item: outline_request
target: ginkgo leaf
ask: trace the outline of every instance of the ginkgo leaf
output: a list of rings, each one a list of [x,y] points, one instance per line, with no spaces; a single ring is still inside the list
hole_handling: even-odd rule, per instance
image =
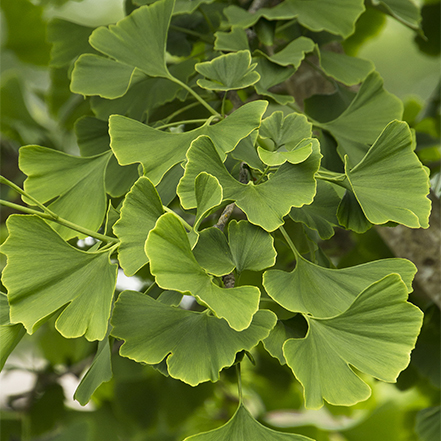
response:
[[[370,61],[356,57],[352,57],[347,55],[330,51],[318,51],[320,65],[323,71],[329,76],[349,86],[361,83],[375,68],[374,64]]]
[[[412,292],[412,281],[416,271],[415,264],[405,259],[384,259],[342,269],[334,269],[322,267],[308,261],[302,257],[299,257],[294,270],[290,272],[278,270],[267,270],[263,276],[263,284],[269,296],[282,306],[290,311],[311,314],[316,317],[330,317],[340,313],[349,307],[360,293],[374,282],[392,273],[398,273],[406,283],[408,292]]]
[[[63,309],[56,321],[56,327],[61,334],[68,338],[75,338],[83,335],[89,340],[101,340],[105,337],[116,281],[117,265],[109,263],[112,249],[101,252],[85,252],[68,245],[50,226],[36,215],[11,215],[7,221],[9,235],[1,249],[8,259],[3,274],[3,283],[8,290],[11,323],[23,323],[28,333],[32,334],[38,325],[54,313]]]
[[[314,150],[319,150],[319,144],[318,140],[314,138],[306,139],[300,142],[291,150],[286,150],[285,146],[281,147],[275,151],[268,151],[259,146],[257,149],[259,157],[262,161],[264,163],[270,166],[279,166],[286,162],[293,164],[298,164],[306,160]]]
[[[234,51],[249,50],[248,39],[245,30],[241,27],[233,26],[230,32],[225,32],[219,31],[214,34],[215,38],[214,49],[217,51]]]
[[[157,220],[164,212],[161,200],[155,188],[149,179],[145,177],[140,177],[126,196],[122,205],[120,218],[115,224],[113,228],[115,235],[120,239],[119,254],[118,258],[121,266],[127,276],[132,276],[144,265],[149,262],[144,250],[144,245],[150,230],[154,228]]]
[[[208,79],[201,79],[197,80],[197,84],[204,89],[225,91],[245,88],[254,84],[260,79],[260,75],[254,71],[256,64],[251,64],[251,53],[247,50],[243,50],[238,52],[221,55],[208,62],[197,63],[194,68],[201,74]]]
[[[255,70],[260,74],[260,80],[253,86],[258,94],[271,97],[273,99],[278,103],[282,105],[286,105],[290,102],[294,102],[294,98],[290,95],[283,95],[268,91],[270,88],[285,81],[293,75],[296,69],[293,67],[284,67],[274,63],[264,57],[255,57],[253,60],[258,63]]]
[[[223,189],[224,195],[224,200],[231,200],[246,213],[249,221],[271,232],[283,224],[283,218],[294,205],[298,207],[311,203],[316,191],[316,184],[314,176],[319,167],[321,155],[318,148],[301,164],[295,164],[285,163],[273,174],[269,180],[256,186],[251,181],[246,185],[239,182],[230,175],[218,155],[212,141],[207,137],[203,136],[194,141],[187,155],[188,160],[185,173],[178,186],[178,193],[183,207],[187,209],[195,207],[196,203],[194,191],[194,179],[200,172],[205,171],[218,179]],[[293,191],[292,182],[295,182],[295,191]]]
[[[11,324],[9,317],[9,304],[6,295],[0,292],[0,339],[1,343],[0,348],[0,371],[2,370],[8,357],[20,341],[26,332],[24,328],[21,324]]]
[[[229,6],[224,10],[224,14],[228,19],[231,25],[241,26],[244,28],[252,27],[262,16],[268,20],[290,20],[296,18],[299,23],[305,27],[315,32],[323,31],[324,30],[334,34],[340,35],[346,38],[354,32],[355,28],[355,22],[365,9],[364,4],[362,0],[341,0],[337,2],[330,2],[326,0],[286,0],[272,8],[262,8],[254,13],[250,13],[243,9],[237,6]]]
[[[271,235],[264,230],[244,220],[239,221],[231,220],[228,225],[228,241],[231,252],[232,259],[239,274],[245,270],[260,271],[275,264],[277,254],[274,245],[274,240]]]
[[[316,122],[316,125],[330,132],[336,140],[338,144],[338,151],[343,159],[344,155],[348,155],[350,166],[354,166],[364,157],[370,146],[375,140],[387,124],[392,120],[401,118],[402,112],[402,102],[396,97],[383,89],[383,81],[377,72],[372,72],[366,79],[361,86],[356,96],[344,112],[337,118],[331,121],[324,123]]]
[[[410,353],[413,348],[422,323],[423,314],[418,308],[407,302],[408,290],[398,274],[392,274],[367,287],[346,311],[334,317],[322,319],[306,316],[309,326],[307,337],[300,339],[290,339],[285,342],[283,350],[287,363],[304,388],[305,407],[316,409],[321,407],[324,399],[331,404],[348,406],[367,399],[371,392],[369,386],[353,371],[352,366],[362,372],[386,382],[395,382],[400,372],[406,368],[410,360]]]
[[[346,174],[350,187],[361,207],[367,219],[374,224],[382,224],[391,221],[405,225],[411,228],[428,228],[431,203],[427,196],[430,190],[430,183],[428,174],[414,152],[415,146],[410,129],[405,122],[392,121],[384,130],[358,165],[351,169],[346,159],[345,166]]]
[[[352,191],[346,191],[343,196],[337,210],[337,216],[339,224],[345,228],[353,231],[359,234],[361,234],[369,230],[373,225],[366,217],[356,197]]]
[[[279,65],[284,66],[293,66],[297,69],[300,65],[302,61],[305,57],[305,54],[314,50],[315,46],[314,41],[309,38],[302,36],[292,41],[285,47],[281,50],[273,55],[268,55],[261,51],[255,51],[255,53],[265,57],[272,62]]]
[[[174,0],[160,0],[150,5],[138,8],[116,24],[97,28],[92,34],[89,40],[91,46],[100,52],[118,61],[134,68],[138,68],[146,74],[155,77],[170,77],[166,62],[166,46],[167,34],[174,5]]]
[[[265,166],[257,154],[256,143],[257,138],[258,134],[258,130],[256,130],[247,137],[240,141],[234,150],[230,155],[235,159],[244,162],[250,166],[250,167],[263,172],[265,168]]]
[[[261,118],[266,109],[268,103],[264,101],[254,101],[241,107],[225,119],[214,125],[210,125],[209,121],[201,127],[187,132],[179,133],[164,132],[128,118],[118,115],[111,116],[109,122],[109,130],[111,138],[111,147],[120,164],[126,165],[138,162],[142,164],[144,169],[144,174],[150,178],[154,185],[158,184],[165,172],[174,165],[185,160],[185,155],[192,141],[201,135],[208,135],[217,146],[217,150],[224,160],[226,153],[234,149],[238,142],[260,126]]]
[[[98,343],[97,351],[91,365],[81,380],[74,394],[74,399],[84,406],[89,402],[94,392],[102,383],[110,381],[113,375],[111,363],[111,347],[108,334],[104,339]]]
[[[198,230],[200,224],[205,217],[207,217],[212,209],[220,205],[223,199],[223,191],[216,177],[202,171],[195,179],[195,195],[197,203],[197,210],[194,225],[194,230]]]
[[[264,426],[254,419],[248,410],[241,403],[232,418],[224,425],[214,430],[187,437],[184,441],[242,441],[246,440],[261,441],[314,441],[301,435],[276,431]]]
[[[43,204],[57,198],[47,206],[61,217],[96,232],[103,222],[107,206],[105,186],[105,171],[111,155],[111,151],[95,156],[86,158],[69,155],[52,149],[36,146],[25,146],[20,149],[19,164],[20,168],[28,177],[24,183],[24,190]],[[51,226],[66,240],[77,236],[82,238],[84,235],[60,225],[51,222]],[[85,199],[87,200],[87,209],[79,209]]]
[[[334,227],[339,225],[339,221],[336,214],[341,200],[331,184],[325,181],[319,180],[317,183],[317,192],[312,203],[299,208],[292,208],[289,215],[294,221],[301,222],[310,228],[317,231],[321,238],[325,240],[331,238],[334,234]]]
[[[419,7],[411,0],[372,0],[372,4],[382,10],[386,12],[390,15],[403,23],[409,27],[416,30],[420,28],[421,16]]]
[[[216,382],[219,378],[219,372],[224,368],[233,364],[237,353],[242,350],[250,350],[269,334],[276,321],[275,314],[267,310],[258,311],[247,329],[239,332],[229,327],[226,321],[209,314],[185,310],[163,304],[145,295],[132,291],[123,291],[115,305],[112,321],[113,328],[112,335],[125,341],[119,350],[121,355],[143,363],[156,364],[166,360],[169,375],[193,386],[206,381]]]
[[[155,276],[156,282],[161,288],[173,290],[184,293],[190,292],[201,304],[208,306],[219,318],[224,318],[233,329],[240,331],[249,327],[253,316],[257,312],[260,298],[260,290],[253,286],[244,286],[233,288],[222,288],[214,283],[213,279],[198,263],[192,253],[185,230],[180,221],[172,213],[166,213],[159,218],[154,229],[150,231],[146,243],[145,249],[150,262],[151,273]]]

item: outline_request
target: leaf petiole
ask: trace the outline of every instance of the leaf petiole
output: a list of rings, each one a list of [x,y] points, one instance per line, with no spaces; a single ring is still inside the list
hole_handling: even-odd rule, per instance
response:
[[[297,258],[301,257],[300,253],[298,251],[293,242],[286,231],[283,226],[280,226],[279,229],[284,237],[288,245],[292,251],[297,261]]]

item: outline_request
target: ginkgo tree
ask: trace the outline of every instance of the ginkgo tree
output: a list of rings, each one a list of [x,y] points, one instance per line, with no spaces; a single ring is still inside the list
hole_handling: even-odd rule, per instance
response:
[[[411,2],[347,0],[335,2],[312,0],[229,2],[206,0],[126,1],[126,17],[114,24],[92,28],[55,18],[48,24],[51,69],[69,82],[70,95],[84,96],[74,128],[79,154],[66,153],[52,146],[26,145],[20,148],[18,166],[26,177],[22,187],[2,176],[0,182],[22,197],[20,203],[2,199],[0,204],[23,213],[10,215],[6,223],[8,235],[0,250],[8,259],[2,275],[1,367],[26,333],[32,335],[47,327],[66,341],[82,341],[89,348],[79,360],[81,379],[74,396],[79,403],[106,401],[106,385],[116,383],[122,363],[128,363],[160,384],[185,384],[197,389],[236,380],[238,391],[229,390],[236,408],[225,421],[164,428],[169,410],[153,424],[146,408],[143,428],[118,426],[110,436],[75,421],[49,435],[56,439],[67,439],[71,434],[88,433],[83,439],[288,440],[311,440],[293,428],[287,432],[261,422],[247,397],[253,393],[252,380],[244,388],[241,371],[257,372],[265,356],[297,380],[306,409],[355,405],[370,398],[373,379],[393,384],[408,365],[424,320],[422,310],[408,301],[417,267],[407,259],[389,257],[340,268],[326,253],[324,244],[340,229],[362,234],[374,227],[428,228],[430,211],[430,171],[417,157],[415,133],[404,120],[402,102],[383,88],[383,81],[371,62],[344,53],[341,49],[366,13],[387,14],[420,33],[420,9]],[[317,95],[315,100],[296,102],[286,85],[296,87],[296,75],[306,66],[334,88],[334,95]],[[118,270],[143,282],[140,291],[116,289]],[[202,393],[196,407],[217,395],[212,388]],[[93,245],[85,248],[80,240],[93,237]],[[423,421],[436,421],[436,414],[428,413]]]

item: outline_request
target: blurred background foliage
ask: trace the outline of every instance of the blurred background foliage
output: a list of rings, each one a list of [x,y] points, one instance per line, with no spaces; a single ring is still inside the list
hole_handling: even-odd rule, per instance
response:
[[[24,440],[96,441],[131,440],[181,440],[188,435],[220,426],[231,416],[237,405],[235,368],[224,370],[217,384],[206,383],[194,388],[164,376],[150,367],[145,367],[114,354],[113,379],[99,388],[88,405],[83,408],[71,398],[81,376],[95,354],[96,344],[83,339],[63,339],[49,321],[31,337],[25,336],[0,376],[0,440]],[[367,401],[350,408],[326,405],[318,411],[304,410],[302,389],[286,366],[282,366],[259,346],[254,352],[257,367],[244,363],[243,383],[248,409],[265,424],[287,431],[295,431],[321,441],[439,441],[440,385],[440,310],[431,294],[419,286],[409,299],[425,311],[424,326],[409,366],[400,376],[396,385],[381,383],[365,377],[374,392]],[[93,114],[87,100],[69,91],[70,62],[51,62],[51,37],[54,31],[53,19],[60,18],[93,28],[120,20],[133,6],[130,0],[1,0],[1,78],[0,83],[2,175],[20,185],[25,177],[18,169],[18,147],[28,144],[37,144],[79,155],[73,125],[80,116]],[[418,156],[431,171],[432,191],[435,198],[441,194],[440,163],[440,2],[436,0],[421,1],[422,26],[425,36],[371,7],[359,18],[355,33],[342,43],[346,53],[372,60],[384,80],[386,89],[402,99],[405,107],[404,118],[416,132]],[[339,230],[332,239],[323,244],[329,256],[340,268],[395,255],[375,228],[362,235]],[[12,212],[5,208],[1,214],[1,242],[7,233],[3,222]],[[8,189],[1,187],[1,198],[21,203]],[[260,283],[260,273],[244,274],[256,284]],[[137,282],[143,284],[143,273]]]

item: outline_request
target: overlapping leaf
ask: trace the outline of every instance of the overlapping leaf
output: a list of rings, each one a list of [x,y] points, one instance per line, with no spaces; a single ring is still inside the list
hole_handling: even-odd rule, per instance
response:
[[[117,265],[110,263],[111,250],[102,252],[85,252],[72,247],[68,244],[38,216],[12,215],[7,222],[9,235],[1,250],[7,255],[8,261],[3,274],[3,282],[7,289],[10,307],[11,323],[23,323],[29,334],[33,333],[38,325],[54,313],[63,309],[56,322],[56,327],[63,336],[70,338],[84,336],[89,340],[101,340],[105,337],[116,280]]]
[[[292,208],[289,215],[294,221],[301,222],[310,228],[317,231],[321,238],[325,240],[331,238],[335,232],[333,228],[339,224],[337,217],[337,210],[341,200],[337,193],[328,182],[319,180],[317,183],[317,193],[312,204],[304,206],[300,208]]]
[[[150,231],[146,243],[145,251],[150,261],[150,269],[160,287],[184,293],[189,292],[201,303],[207,306],[220,318],[224,318],[233,329],[240,331],[249,327],[253,316],[258,309],[260,294],[259,288],[252,286],[245,286],[227,289],[222,288],[213,282],[213,278],[199,265],[192,253],[186,233],[180,221],[171,213],[167,213],[159,218],[154,229]]]
[[[237,181],[229,174],[218,155],[212,141],[207,137],[200,137],[192,143],[191,147],[187,154],[188,161],[185,173],[178,187],[178,194],[185,209],[196,207],[196,203],[194,191],[194,179],[200,172],[205,171],[216,177],[222,186],[224,194],[224,200],[232,200],[247,214],[248,220],[252,223],[260,226],[268,231],[273,231],[283,224],[283,218],[293,206],[299,207],[311,203],[316,191],[316,184],[314,176],[319,167],[321,155],[316,147],[312,154],[303,163],[294,165],[289,163],[283,164],[269,180],[259,185],[255,185],[250,182],[246,185]]]
[[[248,39],[245,30],[241,27],[233,26],[230,32],[225,32],[219,31],[214,34],[216,39],[215,38],[214,49],[218,51],[234,51],[249,50]]]
[[[224,91],[240,89],[245,88],[254,84],[260,79],[259,74],[255,71],[256,63],[251,64],[251,53],[247,50],[243,50],[234,53],[226,54],[219,56],[208,62],[199,63],[194,66],[196,70],[206,78],[197,80],[197,84],[204,89]]]
[[[367,219],[374,224],[382,224],[391,221],[405,225],[412,228],[428,228],[428,222],[431,206],[431,202],[427,197],[430,187],[428,174],[414,152],[415,145],[413,141],[411,131],[406,123],[398,121],[392,121],[383,131],[361,162],[351,169],[347,160],[345,166],[347,178],[351,188]]]
[[[206,381],[218,381],[220,370],[234,363],[236,353],[242,350],[249,350],[269,334],[276,321],[276,315],[270,311],[263,310],[256,313],[249,327],[241,332],[231,329],[225,320],[217,318],[209,314],[183,310],[175,307],[165,305],[145,295],[131,291],[125,291],[120,296],[115,306],[112,321],[114,328],[111,334],[125,341],[120,350],[120,355],[149,364],[157,364],[166,359],[168,374],[193,386]]]
[[[210,212],[214,208],[221,204],[223,197],[223,191],[216,177],[202,171],[195,179],[195,194],[197,205],[197,210],[194,225],[194,230],[198,230],[199,226],[202,221]]]
[[[392,273],[398,273],[405,282],[409,293],[412,289],[411,284],[417,268],[410,261],[403,259],[389,259],[379,260],[343,269],[332,269],[318,266],[299,256],[295,269],[291,272],[286,272],[279,270],[268,270],[263,277],[263,284],[267,292],[272,298],[286,309],[295,312],[309,313],[316,317],[330,317],[340,313],[347,309],[361,292],[374,282]]]
[[[264,426],[254,419],[248,410],[241,403],[232,418],[224,425],[211,431],[202,433],[188,437],[183,441],[225,441],[223,440],[236,441],[250,440],[257,441],[312,441],[311,439],[301,435],[281,432],[276,431]]]
[[[373,0],[372,4],[378,7],[382,10],[386,12],[390,15],[403,23],[413,29],[419,29],[420,24],[421,20],[421,16],[419,7],[411,0]]]
[[[250,13],[243,9],[237,6],[230,6],[223,11],[231,25],[241,26],[244,28],[252,27],[262,16],[268,20],[288,20],[296,18],[300,24],[313,31],[317,32],[325,30],[331,33],[347,37],[354,32],[355,27],[355,23],[358,18],[365,9],[362,0],[342,0],[338,2],[329,2],[325,0],[286,0],[272,8],[261,8],[255,13]]]
[[[9,306],[6,294],[0,293],[0,339],[1,343],[0,350],[0,371],[2,370],[7,359],[11,353],[20,341],[26,332],[24,328],[21,324],[11,324],[9,317]]]
[[[155,186],[158,183],[166,171],[176,164],[183,161],[192,141],[202,134],[210,137],[216,145],[218,153],[224,158],[226,153],[234,149],[238,142],[260,126],[261,118],[267,107],[267,101],[255,101],[241,107],[227,118],[214,125],[210,125],[209,121],[201,127],[188,132],[178,133],[164,132],[128,118],[117,115],[111,116],[109,122],[111,141],[111,147],[120,164],[125,165],[139,162],[143,165],[145,175],[149,177]]]
[[[57,198],[47,206],[61,217],[96,232],[104,220],[107,204],[105,186],[105,171],[111,155],[111,151],[95,156],[86,158],[69,155],[52,149],[36,146],[27,146],[20,149],[19,165],[21,170],[28,176],[24,183],[24,190],[43,204]],[[79,233],[57,224],[51,223],[52,227],[66,240],[76,236],[85,237]],[[87,200],[87,208],[81,209],[84,200]]]
[[[116,222],[113,229],[116,236],[120,239],[119,254],[119,262],[124,271],[127,276],[132,276],[144,265],[149,262],[144,250],[144,245],[150,230],[154,228],[157,220],[164,212],[161,200],[155,188],[149,179],[145,177],[140,177],[125,198],[122,206],[120,219]]]
[[[383,82],[378,73],[373,72],[366,78],[356,96],[347,109],[337,118],[332,121],[324,123],[317,123],[316,125],[330,132],[336,140],[338,144],[338,150],[341,156],[348,155],[350,167],[356,165],[364,156],[368,150],[370,145],[374,142],[383,129],[391,120],[400,118],[402,113],[402,104],[400,100],[383,89]]]
[[[323,404],[323,399],[334,405],[351,405],[368,398],[371,392],[369,386],[352,370],[350,366],[386,382],[395,382],[399,373],[406,368],[410,360],[410,352],[413,348],[422,323],[422,312],[415,306],[407,302],[407,289],[400,277],[396,274],[392,274],[367,287],[346,311],[332,318],[319,319],[312,317],[307,317],[309,329],[305,339],[290,339],[284,343],[283,350],[287,363],[304,388],[305,404],[307,408],[320,408]]]

